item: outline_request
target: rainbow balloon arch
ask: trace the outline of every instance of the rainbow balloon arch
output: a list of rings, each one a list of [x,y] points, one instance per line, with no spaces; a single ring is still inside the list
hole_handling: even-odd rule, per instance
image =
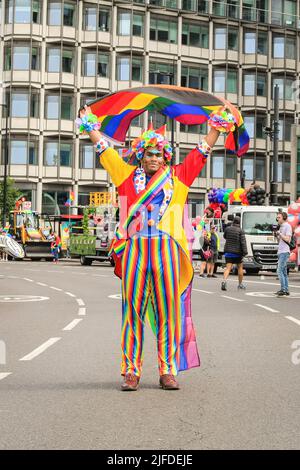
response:
[[[295,249],[291,251],[290,260],[291,262],[295,262],[299,267],[300,265],[300,197],[296,202],[292,202],[288,207],[287,209],[288,217],[288,222],[291,226],[293,230],[294,235],[296,239],[296,245]]]

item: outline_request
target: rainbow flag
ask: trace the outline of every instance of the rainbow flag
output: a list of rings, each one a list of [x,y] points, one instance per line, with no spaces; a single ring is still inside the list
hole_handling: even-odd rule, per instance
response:
[[[249,145],[249,136],[246,130],[243,119],[239,110],[228,101],[224,99],[203,91],[189,88],[166,85],[148,85],[119,91],[108,95],[89,104],[93,113],[97,115],[98,119],[101,124],[101,132],[107,137],[119,143],[124,143],[126,139],[126,135],[131,122],[133,119],[146,111],[157,111],[183,124],[190,125],[202,124],[208,120],[211,113],[225,107],[234,115],[237,125],[235,131],[229,134],[226,140],[225,147],[230,151],[240,156],[247,152]]]
[[[65,203],[64,205],[68,207],[70,207],[74,201],[75,197],[74,194],[75,193],[71,191],[69,195],[69,197]]]

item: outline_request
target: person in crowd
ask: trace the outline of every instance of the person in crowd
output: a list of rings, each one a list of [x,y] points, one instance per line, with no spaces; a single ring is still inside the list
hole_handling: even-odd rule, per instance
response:
[[[238,289],[245,289],[245,285],[243,283],[243,257],[247,255],[247,247],[245,235],[244,231],[240,228],[240,217],[236,216],[233,221],[233,224],[225,229],[224,236],[225,241],[224,251],[226,264],[226,268],[223,275],[223,280],[221,284],[221,289],[226,292],[227,288],[227,279],[232,269],[233,265],[237,265],[238,271]]]
[[[280,283],[280,290],[275,293],[279,297],[285,296],[289,296],[289,289],[287,267],[288,260],[290,256],[290,248],[289,244],[291,240],[292,234],[292,229],[291,225],[287,221],[289,215],[285,212],[279,212],[276,219],[279,225],[279,229],[276,233],[276,237],[278,241],[278,263],[277,272]]]

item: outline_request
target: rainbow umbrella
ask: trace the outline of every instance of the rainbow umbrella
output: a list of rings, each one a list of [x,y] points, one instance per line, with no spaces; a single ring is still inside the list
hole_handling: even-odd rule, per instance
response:
[[[225,145],[228,150],[240,156],[247,152],[249,145],[249,137],[245,127],[243,119],[239,110],[228,101],[224,99],[203,91],[189,88],[166,85],[149,85],[124,90],[109,94],[89,104],[93,113],[97,115],[98,119],[101,124],[101,132],[107,137],[119,143],[125,143],[127,132],[132,120],[146,111],[158,111],[166,116],[183,124],[190,125],[202,124],[208,120],[212,112],[225,108],[229,110],[233,115],[237,124],[234,132],[228,134]]]

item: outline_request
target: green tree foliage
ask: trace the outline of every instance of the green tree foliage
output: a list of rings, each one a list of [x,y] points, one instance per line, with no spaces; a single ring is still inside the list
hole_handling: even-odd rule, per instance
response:
[[[6,188],[7,186],[6,208],[6,216],[8,220],[8,218],[9,212],[14,209],[15,205],[16,200],[21,196],[21,194],[17,187],[16,189],[15,183],[13,179],[8,177],[7,179],[7,183]],[[2,220],[3,210],[4,200],[4,196],[3,192],[4,188],[4,180],[0,181],[0,202],[1,222]]]

